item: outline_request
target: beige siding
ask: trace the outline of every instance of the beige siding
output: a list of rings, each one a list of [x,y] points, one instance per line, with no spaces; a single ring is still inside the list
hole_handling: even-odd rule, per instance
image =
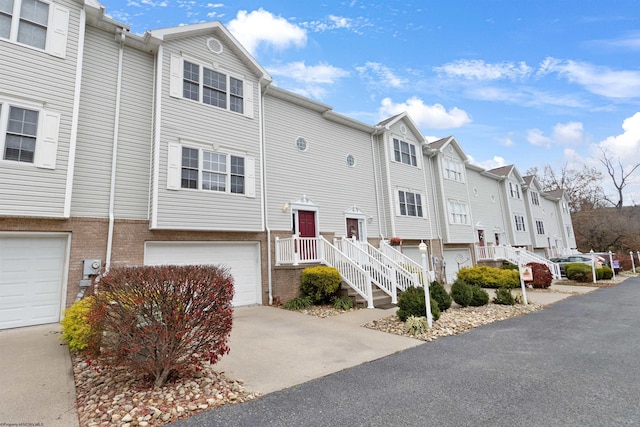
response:
[[[0,42],[0,98],[40,104],[48,112],[59,114],[60,119],[55,169],[40,169],[31,164],[2,160],[3,152],[0,156],[0,215],[59,217],[63,217],[69,151],[78,48],[80,10],[77,2],[61,1],[57,2],[70,10],[66,55],[64,59],[53,56],[39,50],[5,41]]]
[[[467,168],[467,172],[468,186],[470,190],[470,206],[473,218],[474,224],[482,223],[482,227],[476,227],[476,229],[482,228],[485,232],[485,244],[495,244],[495,233],[504,233],[506,229],[503,210],[499,199],[500,185],[498,180],[490,177],[484,176],[479,172],[473,169]],[[503,241],[499,243],[507,243]]]
[[[82,82],[78,131],[78,139],[71,211],[71,216],[88,217],[108,217],[109,200],[116,103],[116,91],[118,67],[118,53],[119,45],[115,41],[114,34],[88,26],[86,33],[83,77]]]
[[[209,36],[201,35],[166,42],[164,46],[163,66],[160,154],[158,183],[153,183],[158,192],[156,228],[251,231],[258,231],[262,229],[260,171],[259,167],[260,149],[257,102],[254,102],[255,113],[253,118],[183,98],[173,98],[169,96],[171,55],[183,53],[196,58],[208,58],[218,64],[220,71],[234,75],[253,83],[253,99],[258,100],[258,80],[243,63],[236,58],[228,46],[224,46],[224,54],[214,55],[206,48],[206,41]],[[167,190],[167,157],[169,144],[178,144],[182,138],[217,147],[219,152],[236,153],[256,159],[256,197],[252,198],[237,194],[229,194],[213,191]]]
[[[346,235],[345,212],[355,205],[372,220],[367,225],[368,237],[379,237],[378,214],[376,207],[375,182],[370,134],[323,118],[320,113],[268,95],[265,100],[265,129],[269,227],[273,229],[288,230],[292,228],[291,213],[281,211],[285,203],[300,199],[304,194],[318,205],[318,218],[320,231],[341,236]],[[299,137],[305,138],[309,148],[303,152],[297,149],[295,140]],[[352,155],[356,162],[354,168],[347,165],[347,155]]]
[[[115,207],[115,214],[116,218],[139,219],[148,219],[150,167],[152,132],[151,118],[153,101],[154,59],[152,55],[126,47],[124,54],[124,66],[122,82],[122,93],[120,111]]]

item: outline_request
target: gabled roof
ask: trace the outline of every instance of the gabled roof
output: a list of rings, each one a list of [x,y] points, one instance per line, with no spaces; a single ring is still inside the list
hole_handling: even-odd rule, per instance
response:
[[[542,191],[542,186],[539,181],[537,177],[534,175],[528,175],[523,177],[526,186],[530,188],[535,187],[535,190],[540,191]]]
[[[153,38],[163,41],[179,39],[204,34],[210,34],[223,40],[231,49],[238,58],[242,61],[259,77],[268,83],[272,81],[271,76],[236,39],[220,21],[212,21],[201,23],[153,30],[145,32],[145,36],[149,35]]]
[[[457,141],[454,136],[449,136],[428,144],[427,147],[434,152],[438,152],[443,153],[446,148],[450,146],[454,148],[457,152],[460,157],[465,163],[469,163],[469,158],[462,149],[460,145]]]
[[[515,165],[508,165],[489,170],[488,172],[505,178],[512,176],[521,184],[526,184],[526,182],[521,175]]]
[[[565,190],[563,189],[557,189],[545,193],[543,193],[549,197],[559,200],[563,199],[565,195]]]
[[[402,112],[402,113],[395,115],[376,124],[375,127],[384,130],[388,130],[395,124],[400,121],[404,121],[407,125],[413,134],[420,139],[420,142],[425,143],[426,141],[420,130],[415,123],[408,114],[407,112]]]

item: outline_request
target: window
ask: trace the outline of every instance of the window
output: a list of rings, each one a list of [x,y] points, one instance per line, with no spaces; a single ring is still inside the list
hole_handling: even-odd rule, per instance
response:
[[[463,175],[463,164],[459,161],[449,157],[445,157],[443,161],[444,163],[444,176],[446,179],[453,180],[459,182],[464,182]]]
[[[450,217],[450,222],[453,224],[468,224],[468,214],[467,205],[463,202],[458,201],[454,200],[450,200],[448,201]]]
[[[516,228],[517,231],[526,231],[525,226],[524,217],[521,215],[516,215],[518,214],[514,215],[514,216]]]
[[[536,230],[538,235],[543,235],[545,234],[543,221],[541,220],[536,220]]]
[[[355,158],[353,155],[349,154],[346,159],[348,167],[354,167],[356,163]]]
[[[400,215],[404,216],[408,216],[423,217],[422,205],[421,198],[420,194],[399,190],[398,193],[399,201]]]
[[[252,99],[253,83],[244,81],[221,71],[206,66],[194,61],[184,59],[180,56],[171,55],[171,64],[170,95],[174,97],[190,99],[201,103],[242,114],[249,117],[253,117],[253,103]]]
[[[38,124],[38,111],[29,110],[11,106],[9,109],[9,114],[4,153],[3,159],[29,163],[33,163],[34,159],[37,134]]]
[[[533,205],[539,205],[539,196],[537,192],[531,192],[531,201]]]
[[[0,0],[0,37],[8,40],[39,49],[48,50],[52,55],[64,57],[66,52],[66,39],[69,16],[69,10],[60,6],[51,4],[47,2],[38,0]]]
[[[417,166],[416,146],[412,144],[393,138],[394,150],[394,155],[395,161],[403,163],[409,165],[413,166]]]
[[[520,187],[518,184],[511,182],[509,182],[510,195],[513,199],[514,198],[520,199]]]
[[[55,169],[57,150],[59,119],[59,114],[50,112],[37,107],[30,107],[20,102],[14,103],[4,102],[0,98],[0,143],[1,159],[7,161],[33,164],[38,168]]]
[[[572,237],[572,227],[569,225],[567,225],[566,228],[567,232],[567,236],[570,237]]]
[[[238,194],[245,194],[245,159],[242,157],[185,147],[182,148],[181,188],[206,190],[210,191],[227,192]]]

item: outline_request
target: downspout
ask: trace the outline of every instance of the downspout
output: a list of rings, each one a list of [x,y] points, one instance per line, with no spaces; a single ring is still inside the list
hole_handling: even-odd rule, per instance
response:
[[[267,203],[267,185],[266,162],[266,147],[264,127],[263,96],[262,86],[263,78],[261,76],[258,83],[259,87],[258,105],[259,125],[260,159],[261,158],[260,164],[262,179],[261,191],[262,195],[262,203],[263,219],[263,229],[266,229],[267,237],[268,289],[268,297],[269,305],[273,304],[272,268],[272,259],[271,252],[272,248],[271,239],[271,230],[269,226]]]
[[[430,258],[433,257],[433,253],[432,248],[433,248],[432,237],[433,235],[432,222],[433,221],[429,220],[429,250],[431,251],[431,255],[427,261],[430,269],[433,271],[431,259]],[[425,160],[425,156],[421,145],[420,151],[422,155],[423,176],[424,188],[426,193],[428,185],[427,182],[427,176],[426,172],[428,157],[426,162]],[[426,203],[429,197],[425,197],[425,201]],[[427,208],[427,212],[429,211]]]
[[[390,177],[390,167],[388,157],[389,151],[388,138],[386,133],[383,135],[384,141],[383,141],[385,153],[385,168],[387,176],[387,182],[388,194],[390,199],[391,205],[390,203],[391,208],[390,212],[391,234],[389,237],[394,237],[396,233],[395,226],[395,217],[394,212],[396,212],[396,206],[393,202],[393,195]]]
[[[154,65],[153,63],[154,76],[152,90],[153,95],[152,98],[151,114],[152,116],[150,134],[150,141],[153,141],[149,146],[149,168],[148,191],[148,197],[147,220],[151,220],[152,204],[153,181],[154,165],[154,153],[155,131],[154,129],[156,117],[156,88],[158,84],[157,79],[155,76],[155,71],[158,66],[158,60],[157,55],[154,55]]]
[[[440,247],[442,258],[444,260],[444,248],[442,235],[441,230],[441,225],[437,200],[436,193],[437,195],[437,189],[435,185],[435,181],[433,159],[436,158],[437,159],[434,152],[430,157],[430,169],[432,192],[432,196],[436,218],[436,225],[437,235],[440,243]],[[441,207],[444,209],[444,206]]]
[[[80,103],[81,93],[81,85],[83,72],[84,58],[84,48],[86,28],[86,12],[84,8],[80,10],[78,47],[78,51],[76,67],[76,78],[74,91],[73,112],[71,125],[70,142],[67,171],[64,207],[63,215],[66,219],[70,217],[71,206],[76,153]]]
[[[109,221],[105,267],[105,273],[109,271],[111,263],[111,256],[113,240],[114,224],[114,214],[115,194],[116,178],[117,156],[119,132],[120,108],[122,81],[122,74],[124,50],[124,44],[126,36],[122,29],[116,36],[120,46],[118,60],[118,70],[116,88],[116,97],[114,123],[111,176],[109,203]]]
[[[384,240],[384,236],[382,232],[382,216],[380,210],[379,194],[379,190],[378,185],[379,185],[378,178],[376,162],[376,148],[374,141],[374,136],[377,130],[370,134],[370,138],[372,151],[372,157],[374,173],[374,183],[376,202],[376,206],[378,219],[379,237]]]

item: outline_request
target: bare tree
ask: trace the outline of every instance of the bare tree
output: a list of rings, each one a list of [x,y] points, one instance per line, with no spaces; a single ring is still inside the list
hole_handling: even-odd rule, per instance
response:
[[[619,157],[617,160],[617,166],[613,164],[613,162],[606,150],[601,147],[600,148],[602,156],[599,160],[605,167],[617,191],[618,200],[616,203],[610,198],[605,195],[604,199],[619,209],[621,209],[623,205],[623,189],[628,183],[629,177],[640,167],[640,163],[634,165],[626,172]]]
[[[583,165],[581,169],[571,168],[566,162],[559,170],[555,170],[549,165],[545,165],[542,173],[540,173],[537,167],[531,168],[526,171],[527,175],[535,175],[545,192],[564,189],[567,195],[569,205],[571,212],[577,212],[581,210],[591,210],[604,206],[603,191],[601,186],[602,178],[602,173],[595,168]]]

